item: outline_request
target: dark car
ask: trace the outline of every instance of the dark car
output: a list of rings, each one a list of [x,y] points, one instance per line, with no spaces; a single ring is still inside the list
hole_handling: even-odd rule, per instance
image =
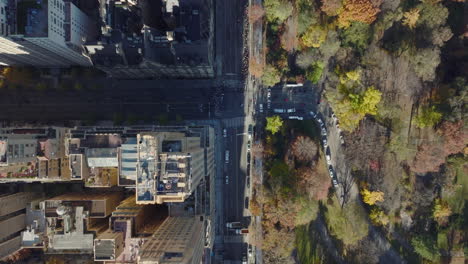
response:
[[[249,207],[249,197],[246,197],[245,200],[245,209],[248,209]]]

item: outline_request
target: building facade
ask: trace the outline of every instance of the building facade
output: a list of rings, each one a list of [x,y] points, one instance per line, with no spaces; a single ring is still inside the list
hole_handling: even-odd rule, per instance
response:
[[[192,217],[168,217],[161,226],[148,240],[143,246],[139,253],[138,260],[138,264],[169,264],[173,263],[184,264],[197,264],[201,263],[204,250],[204,242],[203,221],[198,216]]]
[[[18,193],[0,196],[0,259],[1,259],[13,253],[21,248],[21,232],[26,229],[26,208],[28,204],[39,196],[39,194],[27,192]]]
[[[95,35],[92,20],[69,0],[36,0],[38,1],[24,0],[15,1],[7,0],[2,0],[1,4],[5,13],[4,18],[5,22],[1,22],[5,29],[0,37],[0,63],[4,65],[21,65],[43,67],[62,67],[74,65],[87,66],[92,66],[91,61],[83,52],[82,44],[87,40]]]

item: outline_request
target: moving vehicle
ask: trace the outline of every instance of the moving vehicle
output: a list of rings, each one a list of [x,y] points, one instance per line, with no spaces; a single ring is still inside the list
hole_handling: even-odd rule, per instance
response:
[[[239,229],[243,227],[242,226],[240,222],[227,222],[226,225],[227,228],[235,229]]]
[[[229,150],[226,150],[225,153],[225,163],[229,163]]]
[[[289,116],[288,119],[293,120],[303,120],[303,117],[297,116]]]
[[[285,109],[273,109],[273,112],[276,113],[285,113],[286,112]]]

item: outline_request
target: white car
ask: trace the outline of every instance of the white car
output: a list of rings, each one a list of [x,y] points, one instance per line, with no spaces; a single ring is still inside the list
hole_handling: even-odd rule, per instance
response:
[[[225,163],[229,163],[229,150],[226,150],[225,153]]]
[[[334,178],[334,173],[332,169],[329,169],[329,174],[332,179]]]
[[[263,112],[263,104],[259,104],[259,110],[262,114]]]
[[[229,184],[229,176],[227,175],[225,175],[225,184]]]
[[[223,129],[223,137],[227,137],[227,129]]]
[[[330,155],[327,154],[326,156],[326,160],[328,165],[331,165],[331,159]]]
[[[303,117],[297,116],[289,116],[288,119],[293,120],[303,120]]]
[[[321,125],[319,126],[323,126],[323,121],[319,118],[318,117],[317,122]]]
[[[340,135],[340,141],[343,146],[345,143],[344,139],[342,135]]]
[[[327,140],[328,139],[324,138],[323,137],[322,141],[325,149],[328,145],[327,144]]]
[[[337,122],[338,119],[337,118],[335,114],[333,112],[332,117],[335,122]]]
[[[273,112],[276,113],[285,113],[286,112],[285,109],[273,109]]]
[[[292,113],[296,112],[296,109],[294,108],[289,108],[291,109],[287,109],[287,113]]]
[[[312,115],[315,119],[317,117],[316,113],[312,111],[311,110],[310,115]]]

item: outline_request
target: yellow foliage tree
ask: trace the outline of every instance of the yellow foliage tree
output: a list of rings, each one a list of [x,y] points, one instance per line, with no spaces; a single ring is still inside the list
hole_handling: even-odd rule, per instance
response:
[[[371,211],[369,216],[371,221],[374,225],[379,225],[386,226],[389,222],[389,217],[381,210],[377,208],[373,208]]]
[[[403,25],[404,25],[410,28],[410,29],[414,29],[419,18],[420,14],[419,15],[420,10],[418,8],[414,8],[408,11],[403,14],[403,22],[402,20]]]
[[[325,41],[327,37],[328,31],[322,27],[318,25],[313,25],[308,28],[308,30],[302,35],[301,40],[303,45],[307,47],[310,47],[319,48],[321,44]]]
[[[373,87],[369,87],[364,93],[351,93],[344,85],[340,91],[328,91],[326,94],[327,99],[330,103],[335,113],[340,120],[341,128],[347,131],[353,131],[357,127],[359,123],[365,116],[367,114],[375,115],[377,112],[377,104],[380,102],[382,93]]]
[[[433,216],[436,221],[440,224],[444,224],[447,220],[447,219],[452,213],[451,209],[448,204],[447,202],[443,201],[440,199],[436,199],[435,202],[433,210]]]
[[[384,201],[384,193],[379,191],[371,191],[366,188],[364,188],[361,190],[361,194],[364,202],[365,203],[369,205],[373,205],[377,202],[380,202]]]

